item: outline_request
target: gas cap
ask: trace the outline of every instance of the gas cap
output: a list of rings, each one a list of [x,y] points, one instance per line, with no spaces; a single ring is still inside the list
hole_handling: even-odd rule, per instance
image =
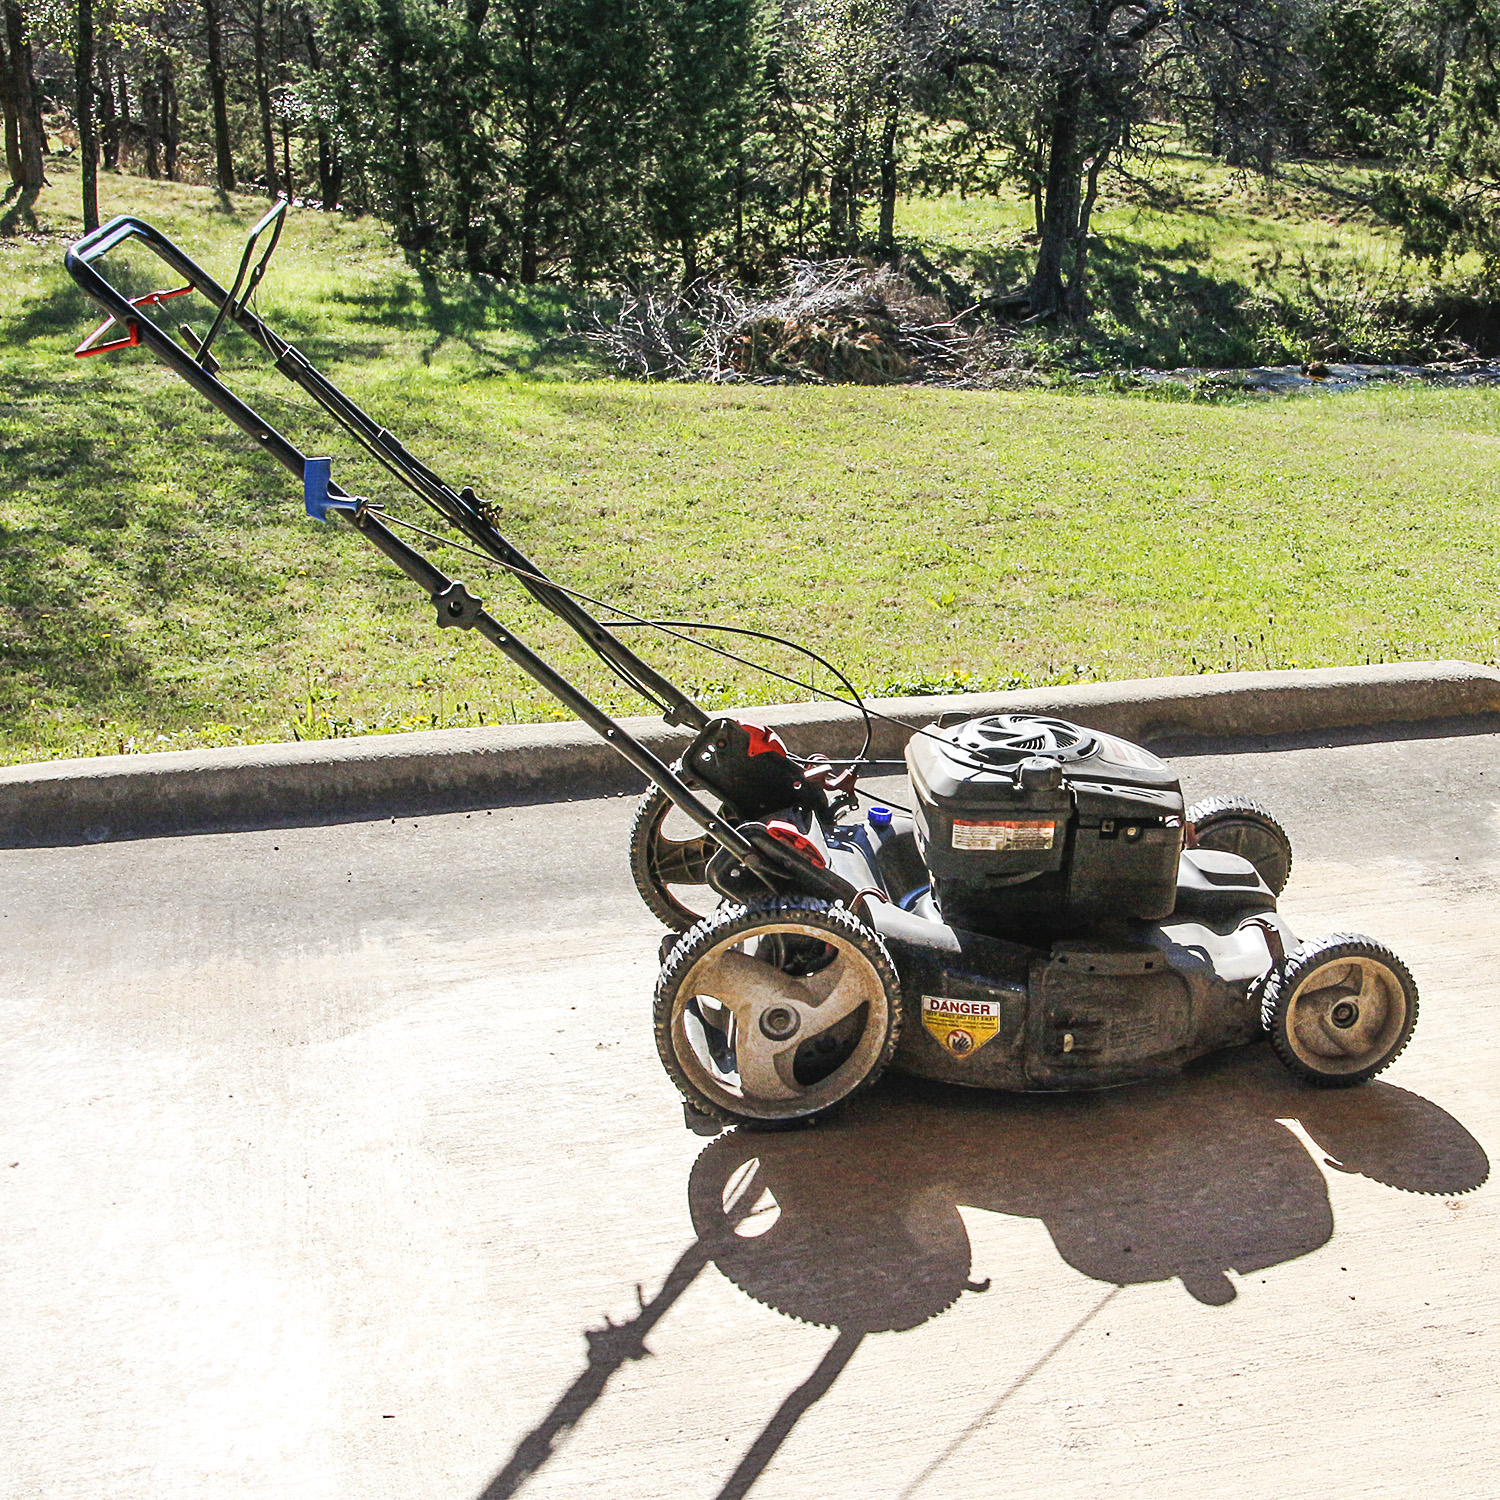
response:
[[[1049,757],[1032,756],[1020,761],[1016,771],[1019,787],[1029,791],[1055,791],[1063,785],[1063,769],[1060,762]]]

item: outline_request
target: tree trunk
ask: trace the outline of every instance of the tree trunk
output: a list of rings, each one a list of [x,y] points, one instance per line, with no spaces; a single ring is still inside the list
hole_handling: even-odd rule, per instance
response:
[[[124,152],[129,147],[131,120],[129,85],[122,53],[116,60],[116,71],[114,83],[114,90],[118,108],[117,131],[120,152]]]
[[[169,180],[176,180],[177,162],[180,133],[179,103],[175,80],[175,74],[170,54],[164,53],[159,64],[159,85],[161,100],[161,128],[165,173]]]
[[[1066,312],[1071,321],[1082,322],[1087,313],[1088,305],[1086,283],[1089,254],[1089,232],[1092,213],[1097,200],[1099,177],[1113,143],[1100,149],[1087,166],[1084,194],[1074,238],[1072,263],[1066,294]]]
[[[340,174],[336,165],[336,155],[331,135],[326,123],[320,119],[316,134],[318,158],[319,190],[322,212],[334,212],[338,206]],[[321,58],[316,29],[310,12],[304,8],[302,15],[309,65],[314,72],[321,71]]]
[[[326,126],[320,124],[317,133],[319,191],[322,211],[333,212],[338,208],[338,196],[334,178],[334,167],[331,138]]]
[[[1063,278],[1064,264],[1077,226],[1081,168],[1079,153],[1079,114],[1082,90],[1080,82],[1067,82],[1060,87],[1052,112],[1041,238],[1036,265],[1027,296],[1032,316],[1040,318],[1055,316],[1064,309],[1065,293]]]
[[[280,187],[273,128],[266,43],[265,0],[255,0],[252,18],[252,34],[254,69],[254,83],[259,116],[262,149],[267,192],[273,198],[278,195]]]
[[[523,285],[532,285],[537,281],[539,269],[539,253],[535,228],[536,206],[529,192],[523,202],[520,230],[519,281]]]
[[[4,27],[0,24],[0,113],[3,113],[6,161],[7,169],[14,187],[20,187],[22,174],[17,115],[8,49],[5,43]]]
[[[745,229],[744,216],[745,194],[745,175],[741,150],[737,145],[735,157],[734,194],[734,261],[736,273],[741,280],[746,280],[745,263]]]
[[[160,108],[159,91],[155,75],[147,71],[140,84],[140,97],[145,149],[145,166],[148,179],[157,180],[161,177],[160,146],[158,131]]]
[[[880,152],[880,197],[878,243],[880,252],[889,259],[895,255],[894,220],[898,183],[895,147],[899,123],[899,101],[893,88],[888,97],[886,113],[882,130]]]
[[[417,136],[424,100],[417,102],[424,84],[412,66],[412,41],[401,5],[394,0],[383,0],[377,15],[385,38],[386,86],[396,138],[390,148],[393,161],[389,184],[395,240],[408,254],[421,255],[430,237],[430,227],[426,222],[426,182]]]
[[[83,221],[85,234],[99,226],[97,186],[98,160],[93,83],[95,44],[93,17],[93,0],[77,0],[77,42],[75,56],[76,101]]]
[[[221,190],[230,191],[236,186],[227,110],[227,91],[222,52],[220,0],[203,0],[206,29],[207,53],[207,74],[210,92],[215,148],[217,183]]]
[[[3,0],[7,57],[9,62],[10,90],[16,119],[20,175],[15,184],[24,192],[37,193],[46,182],[44,166],[45,136],[40,110],[40,101],[35,83],[30,43],[26,33],[25,19],[18,0]]]
[[[120,141],[112,78],[109,37],[107,27],[100,39],[97,52],[97,69],[94,87],[98,124],[98,139],[102,154],[102,164],[106,171],[118,170]]]

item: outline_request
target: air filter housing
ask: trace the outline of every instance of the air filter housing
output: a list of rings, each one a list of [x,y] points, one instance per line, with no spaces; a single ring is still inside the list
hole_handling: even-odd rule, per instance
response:
[[[1179,781],[1169,766],[1138,746],[1061,719],[1028,714],[982,716],[945,729],[934,726],[913,736],[905,753],[915,795],[917,840],[945,920],[973,930],[1009,935],[1068,928],[1111,916],[1156,919],[1171,914],[1175,901],[1184,807]]]

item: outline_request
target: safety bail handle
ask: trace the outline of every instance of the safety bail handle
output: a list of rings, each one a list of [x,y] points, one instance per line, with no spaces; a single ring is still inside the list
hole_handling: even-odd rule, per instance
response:
[[[90,333],[74,351],[74,357],[86,357],[129,347],[136,347],[139,343],[139,331],[136,322],[132,320],[125,323],[129,333],[124,337],[101,345],[95,342],[117,323],[115,315],[111,315]],[[129,299],[130,305],[135,308],[154,306],[172,298],[192,292],[196,289],[190,284],[176,289],[154,291],[137,298]]]

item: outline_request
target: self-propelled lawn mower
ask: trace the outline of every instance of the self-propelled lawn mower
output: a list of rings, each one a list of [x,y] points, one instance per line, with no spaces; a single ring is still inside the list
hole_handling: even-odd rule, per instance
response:
[[[1293,857],[1286,834],[1267,811],[1246,799],[1218,798],[1187,808],[1171,767],[1139,746],[1061,719],[1013,712],[920,726],[905,748],[911,807],[860,806],[859,775],[876,763],[797,756],[767,727],[706,712],[619,639],[624,627],[654,626],[700,645],[678,622],[652,621],[558,585],[499,533],[496,506],[444,482],[250,310],[282,228],[284,202],[252,230],[228,291],[148,223],[122,216],[76,243],[65,257],[69,272],[108,317],[76,352],[81,356],[137,345],[148,349],[302,481],[308,515],[352,526],[429,595],[440,626],[475,630],[598,733],[650,781],[631,834],[630,865],[646,905],[669,927],[653,1010],[660,1057],[693,1112],[720,1122],[793,1123],[826,1114],[892,1066],[931,1079],[1008,1090],[1072,1090],[1116,1085],[1171,1073],[1202,1054],[1267,1034],[1280,1061],[1311,1085],[1350,1086],[1375,1076],[1404,1049],[1417,1019],[1417,990],[1405,965],[1381,944],[1347,933],[1299,944],[1276,909]],[[676,764],[667,765],[490,614],[481,600],[398,532],[457,549],[505,572],[575,632],[624,682],[694,736]],[[332,483],[330,460],[306,456],[225,385],[213,348],[225,329],[237,329],[449,528],[435,533]],[[102,256],[135,241],[156,254],[185,285],[128,299],[96,267]],[[206,332],[168,330],[145,313],[190,292],[210,304]],[[686,817],[688,837],[668,830]]]

